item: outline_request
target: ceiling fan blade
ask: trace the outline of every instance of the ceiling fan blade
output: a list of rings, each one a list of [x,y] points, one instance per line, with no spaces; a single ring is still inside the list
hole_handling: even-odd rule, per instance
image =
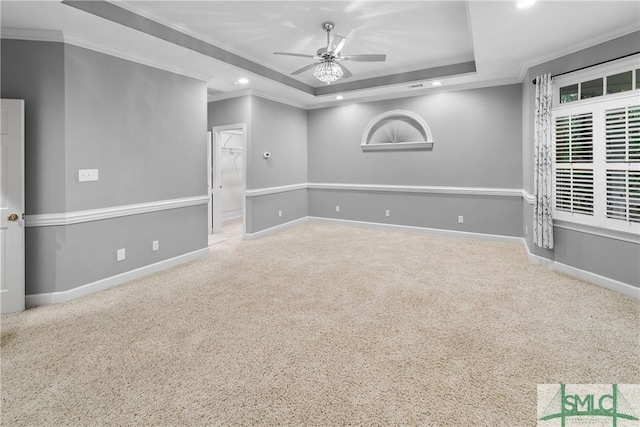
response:
[[[386,54],[361,54],[359,55],[349,55],[344,57],[343,59],[358,62],[382,62],[386,60]]]
[[[329,44],[328,51],[334,53],[337,57],[344,46],[347,40],[343,37],[338,35],[333,35]]]
[[[306,71],[315,67],[319,64],[318,63],[314,63],[309,65],[308,65],[293,72],[289,75],[296,75]]]
[[[279,52],[275,52],[272,54],[277,55],[292,56],[297,57],[312,58],[312,59],[316,57],[314,55],[302,54],[297,53]]]
[[[348,78],[353,76],[353,75],[346,67],[339,63],[335,62],[342,70],[343,71],[343,75],[342,78]]]

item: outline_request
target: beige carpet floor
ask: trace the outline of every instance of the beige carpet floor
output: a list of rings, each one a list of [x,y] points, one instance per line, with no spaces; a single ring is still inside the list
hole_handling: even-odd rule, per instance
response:
[[[537,383],[640,383],[639,301],[530,264],[521,245],[309,222],[269,237],[222,248],[199,260],[68,303],[34,308],[20,314],[2,316],[1,367],[1,425],[84,426],[115,425],[319,425],[536,426]]]

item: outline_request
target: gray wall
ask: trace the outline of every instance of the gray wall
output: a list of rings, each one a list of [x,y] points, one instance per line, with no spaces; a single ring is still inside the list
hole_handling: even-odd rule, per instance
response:
[[[254,96],[252,100],[252,134],[251,149],[252,155],[248,162],[248,189],[271,187],[303,183],[307,183],[307,115],[305,111],[294,107]],[[270,152],[272,156],[268,159],[263,158],[263,152]]]
[[[27,214],[60,213],[206,195],[206,83],[73,46],[57,43],[2,40],[2,96],[25,99],[26,118],[25,165]],[[25,234],[26,295],[68,290],[207,247],[207,205],[201,205],[64,226],[28,227]],[[79,168],[98,168],[100,178],[98,182],[78,183]],[[116,262],[116,249],[126,248],[126,261]],[[152,240],[160,240],[160,251],[151,251]]]
[[[198,250],[207,247],[206,205],[176,209],[172,209],[149,213],[77,224],[69,226],[36,227],[28,228],[25,238],[25,245],[28,249],[26,273],[27,295],[65,291],[90,283]],[[121,248],[126,248],[126,259],[120,262],[116,262],[116,251]],[[152,243],[155,239],[159,241],[159,251],[152,251]]]
[[[0,90],[2,98],[25,100],[25,170],[25,208],[27,214],[57,213],[65,211],[66,178],[65,173],[65,85],[64,44],[60,43],[11,40],[2,39],[1,44],[1,86]]]
[[[533,208],[525,202],[523,209],[523,222],[530,232],[524,238],[531,252],[548,259],[636,286],[640,288],[640,269],[638,261],[640,257],[640,245],[606,237],[554,227],[555,250],[546,250],[539,248],[534,244],[531,230],[533,222]],[[640,44],[640,32],[635,32],[625,36],[531,67],[527,72],[522,84],[523,104],[523,188],[532,194],[533,191],[533,134],[535,87],[531,82],[536,76],[546,73],[559,74],[638,52]]]
[[[66,137],[67,211],[73,211],[203,195],[207,194],[206,166],[206,88],[203,82],[73,46],[65,46]],[[78,183],[78,169],[99,169],[100,178],[98,182]]]
[[[307,203],[307,190],[303,189],[268,195],[256,196],[247,198],[247,224],[252,233],[267,229],[308,216]],[[282,211],[282,217],[278,216],[279,211]]]
[[[247,124],[248,128],[251,121],[251,96],[244,96],[240,97],[213,102],[207,104],[207,129],[210,130],[215,126],[219,126],[243,123]]]
[[[308,154],[309,182],[314,183],[361,184],[522,189],[521,88],[519,84],[479,89],[449,92],[401,99],[347,105],[308,111]],[[443,194],[390,193],[311,189],[309,193],[309,214],[313,216],[337,218],[512,236],[522,236],[522,203],[520,197]],[[423,151],[385,151],[363,152],[360,146],[364,130],[372,119],[383,112],[396,109],[407,110],[418,114],[425,120],[431,131],[434,142],[434,149]],[[458,224],[458,215],[464,215],[464,224]],[[386,209],[392,211],[389,217],[383,216]],[[340,214],[335,212],[335,205],[341,206]]]
[[[309,111],[309,154],[308,159],[310,183],[340,183],[480,187],[522,188],[521,157],[521,96],[519,84],[473,90],[448,92],[411,98],[355,104]],[[397,109],[407,110],[418,114],[425,120],[431,131],[434,141],[433,151],[362,152],[360,145],[364,129],[374,117],[387,111]]]
[[[327,190],[311,189],[309,193],[309,215],[315,217],[339,219],[429,228],[517,237],[521,237],[521,214],[522,205],[520,197],[479,196],[440,194],[424,194],[393,192]],[[458,215],[464,216],[464,224],[458,224]],[[385,210],[390,210],[390,217],[385,216]],[[336,205],[340,207],[340,212],[335,212]]]

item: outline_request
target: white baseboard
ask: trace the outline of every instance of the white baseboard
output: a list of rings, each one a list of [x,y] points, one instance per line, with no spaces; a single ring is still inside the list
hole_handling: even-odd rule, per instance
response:
[[[268,236],[274,234],[292,227],[296,225],[307,221],[309,217],[304,217],[285,223],[266,229],[253,233],[249,233],[245,234],[244,239],[247,240],[252,240]]]
[[[526,252],[527,252],[529,261],[535,264],[541,265],[550,269],[593,284],[640,300],[640,288],[634,286],[620,281],[603,276],[571,266],[548,259],[531,253],[526,243],[523,238],[522,242]]]
[[[209,253],[209,248],[204,248],[199,250],[185,254],[120,274],[77,287],[66,291],[27,295],[25,297],[25,303],[26,307],[31,307],[40,305],[53,304],[68,301],[95,293],[150,274],[184,263],[201,257]]]
[[[518,243],[522,241],[522,237],[517,237],[487,234],[440,229],[422,227],[370,222],[330,218],[314,217],[307,217],[308,219],[316,221],[339,223],[347,225],[378,229],[401,230],[417,232],[427,234],[476,239],[499,242],[503,242]]]

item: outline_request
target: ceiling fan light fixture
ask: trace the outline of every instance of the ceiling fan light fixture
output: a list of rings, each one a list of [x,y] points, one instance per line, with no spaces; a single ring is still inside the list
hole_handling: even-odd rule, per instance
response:
[[[316,66],[314,73],[314,77],[323,83],[330,84],[334,82],[343,77],[343,71],[339,65],[333,62],[322,62]]]

